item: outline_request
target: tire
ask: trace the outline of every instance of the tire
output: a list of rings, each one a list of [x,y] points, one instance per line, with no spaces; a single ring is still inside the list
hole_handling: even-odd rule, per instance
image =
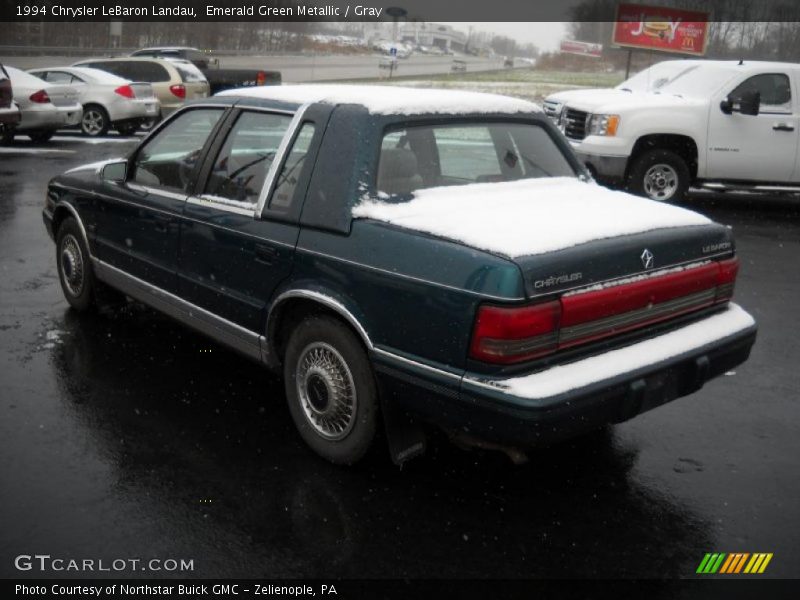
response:
[[[13,144],[15,140],[15,136],[14,129],[10,128],[2,127],[0,130],[0,142],[4,145],[9,145]]]
[[[49,141],[55,134],[55,130],[48,130],[46,131],[31,132],[27,134],[32,141],[36,143],[45,143]]]
[[[79,311],[86,311],[94,306],[94,293],[96,285],[88,250],[85,245],[82,233],[76,220],[69,216],[61,224],[57,231],[56,244],[56,261],[60,284],[65,297],[70,306]]]
[[[687,192],[689,187],[691,177],[689,169],[684,159],[672,151],[660,149],[653,149],[642,154],[634,161],[628,177],[628,190],[635,194],[661,202],[670,202],[682,200]]]
[[[134,135],[139,128],[139,124],[136,122],[129,122],[125,123],[120,123],[114,126],[118,133],[122,136],[130,136]]]
[[[147,119],[143,119],[140,124],[138,129],[142,131],[147,132],[151,131],[161,120],[161,116],[157,116],[159,117],[155,117]]]
[[[91,104],[84,107],[83,114],[80,125],[82,133],[90,137],[97,137],[105,135],[108,131],[110,126],[110,120],[107,112],[102,106]]]
[[[292,332],[284,356],[284,381],[290,413],[302,438],[317,454],[336,464],[352,465],[365,456],[375,437],[378,420],[378,397],[376,384],[368,358],[358,338],[347,326],[329,316],[310,316],[301,321]]]

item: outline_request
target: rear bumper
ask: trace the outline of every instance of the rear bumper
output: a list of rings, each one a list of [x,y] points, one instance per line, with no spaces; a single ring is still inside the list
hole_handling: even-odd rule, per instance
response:
[[[142,120],[160,117],[161,109],[159,101],[154,97],[150,99],[137,99],[118,102],[108,107],[109,116],[110,120],[114,123],[135,120]]]
[[[0,126],[9,127],[14,127],[20,122],[20,112],[17,107],[12,105],[11,107],[5,108],[0,108]]]
[[[66,106],[47,106],[40,109],[33,109],[22,111],[22,119],[17,128],[17,132],[44,130],[52,130],[76,125],[80,123],[83,114],[83,110],[80,104]]]
[[[465,431],[476,436],[501,442],[528,445],[552,443],[588,432],[610,423],[618,423],[698,390],[710,379],[724,373],[747,359],[756,336],[756,325],[751,316],[735,304],[721,312],[676,330],[615,350],[520,377],[508,379],[493,379],[466,372],[456,384],[451,376],[436,376],[433,370],[412,369],[397,362],[391,365],[378,358],[376,368],[383,392],[391,400],[424,419],[445,427]]]

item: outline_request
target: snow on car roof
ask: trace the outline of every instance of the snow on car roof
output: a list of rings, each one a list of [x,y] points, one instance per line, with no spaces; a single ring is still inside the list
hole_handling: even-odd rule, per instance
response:
[[[511,258],[542,254],[597,240],[673,227],[710,225],[710,220],[700,214],[678,207],[645,199],[570,177],[554,177],[493,183],[482,183],[425,189],[414,192],[410,201],[399,202],[365,199],[352,210],[353,216],[386,222],[404,228],[428,233]]]
[[[524,100],[498,95],[474,92],[434,89],[425,89],[388,86],[346,85],[321,85],[262,86],[222,91],[217,96],[237,96],[301,104],[319,102],[334,104],[354,104],[364,106],[371,114],[468,114],[542,112],[538,105]]]

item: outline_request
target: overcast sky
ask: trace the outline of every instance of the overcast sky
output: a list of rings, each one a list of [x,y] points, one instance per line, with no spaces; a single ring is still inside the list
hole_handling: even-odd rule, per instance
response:
[[[553,22],[452,22],[447,24],[466,32],[471,25],[477,30],[491,32],[510,37],[522,43],[534,43],[539,49],[547,51],[556,49],[561,39],[567,35],[566,23]]]

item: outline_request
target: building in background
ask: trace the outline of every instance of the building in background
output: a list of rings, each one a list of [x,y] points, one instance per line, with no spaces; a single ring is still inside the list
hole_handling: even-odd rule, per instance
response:
[[[451,26],[442,24],[417,21],[404,23],[400,35],[400,41],[424,47],[437,48],[446,52],[464,52],[467,41],[467,35],[462,31],[456,29]]]

